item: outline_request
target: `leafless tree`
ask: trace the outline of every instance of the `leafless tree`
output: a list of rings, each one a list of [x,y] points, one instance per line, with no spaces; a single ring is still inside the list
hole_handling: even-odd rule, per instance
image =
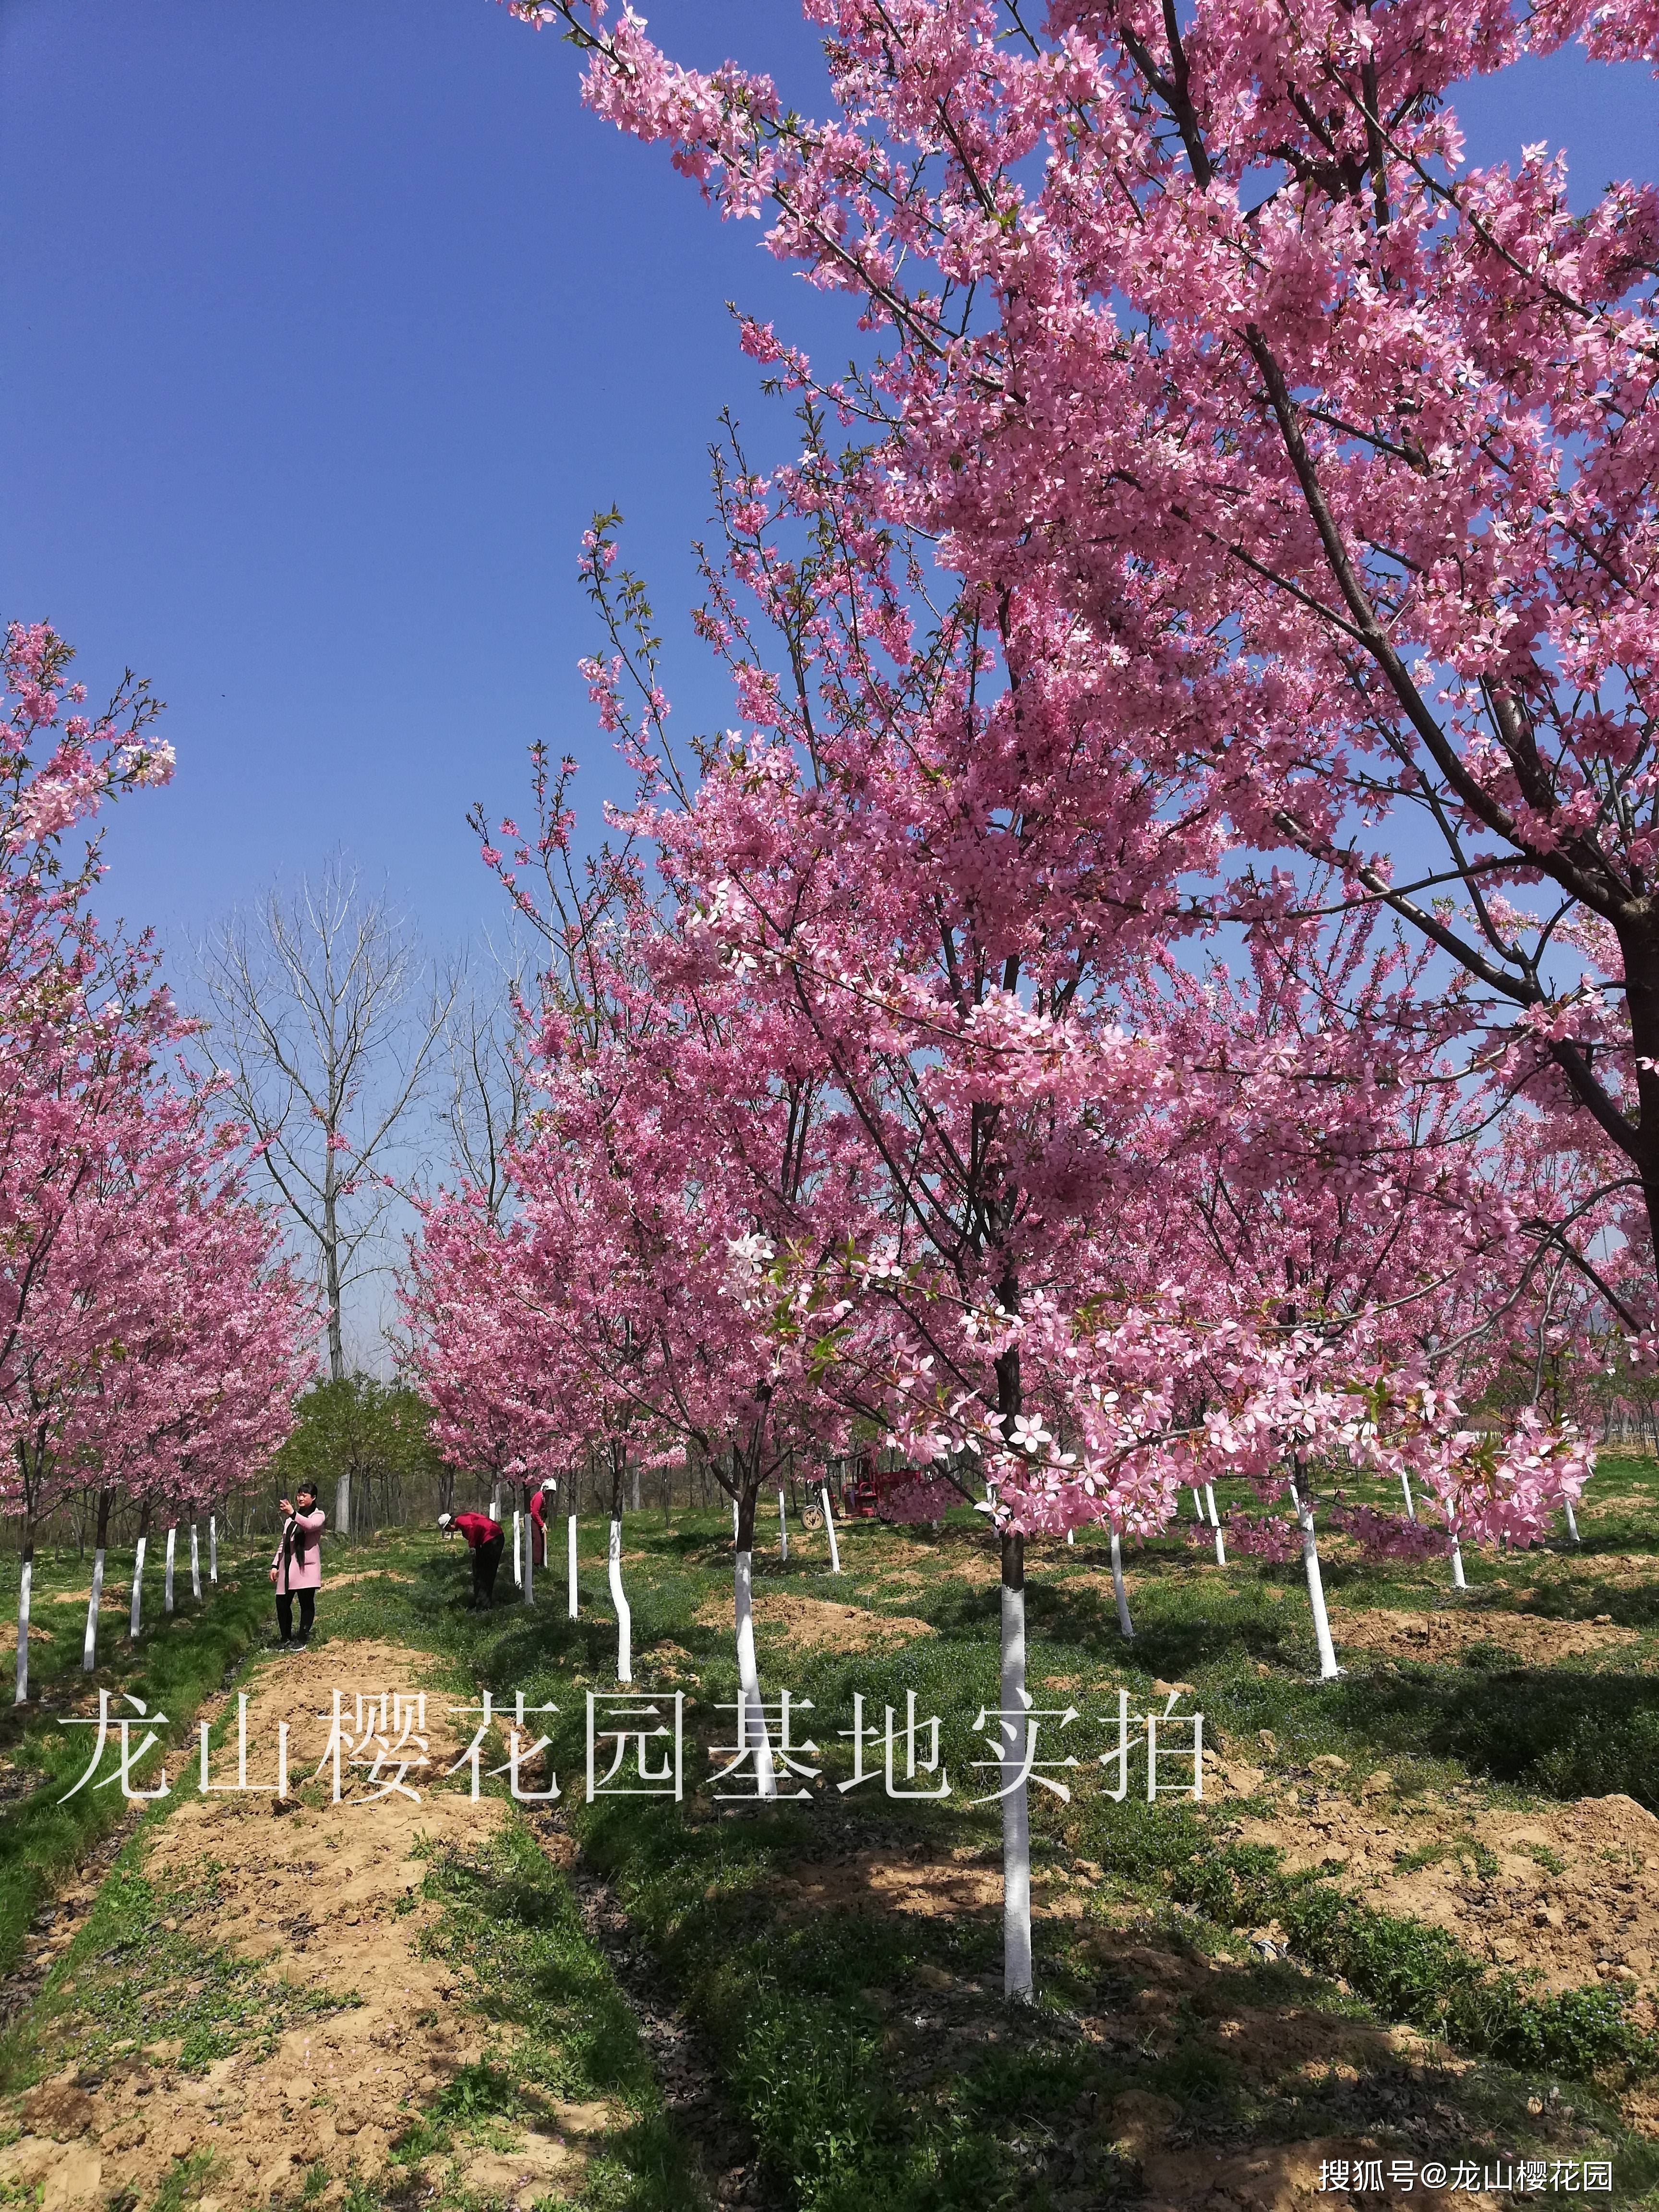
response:
[[[263,1149],[261,1158],[298,1239],[313,1247],[326,1316],[330,1380],[339,1382],[347,1373],[343,1309],[347,1292],[384,1265],[379,1249],[413,1132],[414,1112],[424,1096],[456,995],[454,982],[433,972],[404,918],[381,896],[364,895],[354,865],[338,854],[288,895],[275,888],[253,909],[234,914],[204,945],[200,965],[210,1010],[207,1046]],[[349,1476],[341,1476],[336,1519],[342,1530],[349,1526]]]
[[[483,1194],[492,1217],[499,1218],[508,1192],[505,1157],[520,1135],[527,1104],[527,1087],[514,1008],[525,988],[526,961],[515,947],[505,957],[489,946],[490,969],[480,985],[468,979],[457,992],[446,1030],[449,1078],[447,1098],[440,1117],[448,1137],[453,1170]]]

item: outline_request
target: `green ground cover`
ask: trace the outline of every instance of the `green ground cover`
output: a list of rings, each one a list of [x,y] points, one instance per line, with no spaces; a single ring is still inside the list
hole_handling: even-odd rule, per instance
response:
[[[996,1592],[982,1529],[964,1515],[938,1534],[846,1528],[842,1577],[830,1577],[822,1539],[793,1534],[789,1563],[757,1553],[764,1686],[796,1697],[823,1774],[803,1803],[737,1809],[712,1803],[704,1784],[734,1702],[727,1517],[646,1510],[626,1524],[638,1680],[690,1696],[686,1802],[582,1802],[583,1694],[616,1686],[602,1522],[584,1523],[582,1619],[566,1620],[562,1571],[541,1577],[537,1607],[467,1613],[465,1557],[421,1532],[361,1549],[351,1567],[392,1571],[324,1590],[319,1638],[374,1637],[431,1655],[447,1677],[561,1705],[551,1729],[563,1799],[511,1825],[488,1851],[434,1856],[425,1879],[473,2007],[493,2023],[490,2065],[453,2082],[408,2129],[392,2175],[355,2185],[354,2212],[399,2203],[447,2145],[578,2089],[619,2097],[629,2121],[584,2182],[593,2203],[667,2209],[697,2200],[626,2008],[544,1846],[573,1839],[712,2058],[728,2109],[757,2148],[764,2202],[816,2212],[1028,2206],[1042,2212],[1146,2202],[1147,2151],[1122,2118],[1139,2097],[1160,2114],[1160,2156],[1213,2158],[1363,2134],[1416,2154],[1609,2157],[1618,2204],[1659,2204],[1659,2157],[1626,2118],[1656,2068],[1651,2040],[1616,1984],[1550,1995],[1515,1970],[1486,1970],[1447,1931],[1376,1911],[1333,1863],[1297,1870],[1237,1833],[1242,1804],[1115,1804],[1081,1778],[1072,1804],[1034,1793],[1039,2003],[1025,2011],[1000,2000],[995,1807],[978,1808],[976,1707],[996,1700]],[[1158,1684],[1184,1683],[1228,1750],[1268,1735],[1285,1769],[1340,1759],[1354,1780],[1385,1765],[1395,1799],[1526,1809],[1612,1790],[1655,1806],[1659,1673],[1659,1469],[1604,1462],[1580,1551],[1474,1558],[1457,1612],[1494,1626],[1455,1659],[1347,1653],[1341,1680],[1318,1684],[1301,1571],[1238,1559],[1222,1575],[1174,1540],[1131,1553],[1137,1638],[1119,1638],[1103,1544],[1033,1545],[1029,1580],[1032,1686],[1040,1705],[1084,1707],[1091,1759],[1119,1684],[1143,1707]],[[954,1787],[945,1804],[896,1803],[867,1786],[847,1792],[852,1700],[902,1708],[943,1716],[941,1755]],[[1428,1615],[1450,1602],[1443,1565],[1367,1565],[1332,1545],[1325,1579],[1334,1607]],[[156,1641],[210,1686],[266,1601],[247,1576],[200,1620]],[[1501,1632],[1516,1617],[1613,1624],[1633,1637],[1563,1661],[1514,1659]],[[774,1637],[763,1626],[773,1604],[848,1606],[878,1640]],[[111,2021],[136,2019],[175,1971],[162,1952],[139,1973],[102,1942]],[[142,1851],[100,1899],[100,1915],[142,1907]],[[0,1812],[0,1856],[31,1815],[30,1800]],[[14,1740],[46,1770],[46,1732],[38,1720]],[[216,2012],[210,1976],[203,2037],[244,2032]],[[1289,1955],[1262,1955],[1265,1926],[1289,1942]]]

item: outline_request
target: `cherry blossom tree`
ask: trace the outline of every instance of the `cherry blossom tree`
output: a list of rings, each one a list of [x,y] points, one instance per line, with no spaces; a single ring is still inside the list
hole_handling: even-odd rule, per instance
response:
[[[771,329],[747,326],[745,346],[778,379],[867,426],[872,507],[929,532],[965,580],[1061,611],[1104,698],[1104,738],[1122,775],[1224,828],[1234,857],[1204,895],[1213,912],[1249,915],[1262,902],[1386,908],[1435,950],[1462,1001],[1469,1049],[1601,1149],[1603,1181],[1659,1212],[1659,932],[1650,899],[1659,769],[1653,733],[1656,192],[1614,183],[1574,215],[1564,154],[1529,146],[1516,167],[1468,167],[1455,108],[1456,84],[1575,41],[1598,61],[1655,55],[1652,0],[1485,8],[1430,21],[1416,4],[1299,6],[1269,21],[1212,0],[1185,11],[1066,0],[1038,24],[997,0],[805,0],[823,33],[836,112],[816,123],[737,64],[708,73],[673,63],[635,16],[579,0],[515,0],[514,13],[565,28],[587,55],[586,101],[623,130],[660,143],[726,216],[768,216],[772,250],[852,299],[878,351],[866,372],[827,380]],[[1651,1271],[1626,1326],[1650,1318]]]

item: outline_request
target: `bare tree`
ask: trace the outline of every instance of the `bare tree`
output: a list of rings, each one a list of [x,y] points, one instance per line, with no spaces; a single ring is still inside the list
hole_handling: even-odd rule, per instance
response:
[[[347,1292],[384,1265],[377,1249],[399,1184],[396,1173],[456,994],[453,983],[432,973],[404,915],[361,890],[355,866],[338,854],[287,896],[274,888],[254,910],[233,914],[204,946],[200,969],[212,1010],[207,1045],[262,1148],[261,1157],[297,1237],[313,1246],[326,1313],[330,1380],[337,1382],[347,1374],[343,1310]],[[350,1527],[349,1474],[342,1471],[337,1482],[337,1526]]]
[[[527,1085],[515,1009],[525,988],[526,962],[519,949],[505,958],[489,948],[494,973],[483,988],[464,985],[456,995],[446,1030],[449,1081],[447,1100],[440,1117],[448,1137],[453,1170],[483,1194],[492,1218],[499,1218],[507,1194],[507,1154],[520,1135],[526,1106]]]

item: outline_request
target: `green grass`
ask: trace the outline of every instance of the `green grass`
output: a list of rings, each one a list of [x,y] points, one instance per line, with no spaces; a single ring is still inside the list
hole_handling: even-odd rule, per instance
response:
[[[7,1707],[0,1722],[0,1747],[13,1794],[0,1809],[0,1974],[10,1969],[40,1905],[127,1809],[117,1790],[89,1786],[60,1803],[86,1767],[93,1731],[60,1724],[75,1705],[97,1711],[97,1690],[111,1688],[112,1711],[131,1712],[118,1699],[131,1694],[171,1722],[165,1736],[175,1753],[167,1769],[176,1788],[182,1759],[186,1787],[193,1724],[201,1704],[226,1684],[261,1636],[270,1613],[269,1588],[256,1568],[235,1574],[221,1561],[225,1580],[196,1607],[187,1598],[169,1621],[160,1614],[160,1582],[146,1592],[157,1607],[134,1650],[106,1612],[100,1642],[105,1662],[93,1676],[79,1671],[84,1607],[53,1597],[53,1585],[65,1583],[76,1562],[46,1561],[46,1597],[35,1608],[36,1620],[57,1624],[51,1644],[32,1647],[32,1700],[25,1708]],[[138,1773],[138,1786],[153,1786],[154,1759]]]
[[[284,2030],[303,2020],[321,2017],[358,2002],[354,1992],[299,1986],[252,1967],[210,1940],[208,1931],[220,1899],[211,1867],[190,1883],[171,1882],[163,1896],[143,1869],[156,1822],[152,1817],[127,1844],[100,1891],[88,1918],[51,1972],[35,2004],[0,2041],[0,2094],[13,2094],[51,2069],[72,2064],[85,2074],[101,2075],[117,2058],[132,2065],[164,2044],[179,2070],[195,2075],[244,2046],[267,2056]]]
[[[1012,2013],[1000,2003],[995,1915],[945,1920],[789,1905],[790,1881],[856,1850],[896,1859],[911,1849],[995,1851],[994,1814],[963,1802],[982,1786],[968,1763],[986,1754],[967,1723],[996,1692],[996,1592],[945,1572],[983,1538],[964,1523],[921,1552],[941,1570],[906,1588],[883,1580],[885,1535],[848,1529],[840,1583],[796,1541],[788,1569],[757,1556],[762,1583],[925,1620],[937,1634],[878,1654],[764,1662],[768,1686],[814,1699],[810,1725],[831,1779],[845,1777],[850,1695],[939,1714],[956,1796],[944,1808],[902,1807],[866,1791],[727,1818],[702,1802],[579,1805],[580,1690],[610,1681],[614,1642],[597,1539],[584,1553],[584,1619],[565,1620],[562,1577],[541,1583],[539,1607],[465,1615],[463,1573],[416,1538],[394,1550],[420,1585],[358,1584],[341,1613],[356,1632],[404,1637],[453,1655],[497,1689],[561,1702],[556,1746],[570,1824],[712,2049],[729,2100],[760,2144],[772,2194],[804,2212],[935,2212],[1133,2200],[1138,2176],[1110,2140],[1110,2101],[1127,2087],[1175,2097],[1188,2134],[1218,2147],[1365,2127],[1392,2109],[1457,2154],[1481,2137],[1516,2148],[1540,2139],[1528,2100],[1547,2082],[1569,2083],[1577,2142],[1616,2158],[1624,2203],[1654,2191],[1659,2165],[1606,2101],[1617,2081],[1654,2059],[1617,1995],[1598,1986],[1551,1997],[1516,1975],[1492,1974],[1440,1931],[1375,1912],[1328,1876],[1286,1875],[1271,1854],[1240,1854],[1212,1814],[1035,1797],[1036,1861],[1062,1869],[1085,1855],[1106,1868],[1090,1911],[1131,1907],[1153,1944],[1205,1960],[1210,1980],[1179,2000],[1174,2035],[1080,2041],[1079,2021],[1135,2025],[1146,1975],[1116,1972],[1103,1924],[1038,1922],[1039,2005]],[[1563,1711],[1582,1699],[1629,1727],[1650,1692],[1653,1646],[1553,1668],[1374,1663],[1358,1654],[1342,1681],[1318,1685],[1301,1571],[1238,1564],[1220,1578],[1167,1540],[1133,1561],[1138,1636],[1124,1647],[1102,1577],[1105,1547],[1034,1546],[1028,1592],[1033,1677],[1148,1694],[1153,1677],[1192,1681],[1209,1723],[1247,1756],[1262,1728],[1292,1771],[1330,1751],[1350,1761],[1353,1782],[1386,1765],[1399,1791],[1549,1792]],[[722,1516],[639,1516],[628,1526],[636,1655],[664,1638],[690,1656],[699,1685],[687,1787],[703,1779],[715,1702],[735,1695],[728,1632],[695,1616],[729,1594],[729,1528]],[[1208,2030],[1204,2006],[1413,2024],[1480,2058],[1474,2069],[1448,2075],[1379,2057],[1355,2087],[1264,2082]],[[1372,1568],[1332,1550],[1327,1584],[1340,1604],[1417,1608],[1450,1600],[1437,1565]],[[1515,1610],[1548,1562],[1474,1559],[1468,1605]],[[1528,1610],[1587,1616],[1614,1609],[1601,1581],[1561,1582]],[[1292,1938],[1299,1966],[1236,1956],[1238,1934],[1274,1917]],[[1620,1784],[1645,1797],[1654,1786],[1626,1747]],[[950,2014],[948,2053],[927,2019],[935,2002]],[[1107,1701],[1060,1690],[1097,1717]],[[1632,1524],[1628,1550],[1655,1541]]]
[[[393,2165],[404,2170],[478,2147],[510,2145],[521,2125],[550,2123],[560,2106],[605,2099],[623,2115],[586,2169],[581,2202],[602,2212],[694,2212],[702,2203],[665,2114],[660,2092],[629,2012],[606,1966],[583,1931],[569,1888],[518,1818],[468,1854],[446,1849],[431,1854],[422,1892],[442,1908],[422,1947],[444,1960],[466,1990],[467,2008],[486,2024],[487,2056],[457,2070],[424,2112],[410,2120],[393,2149]],[[453,2178],[430,2203],[459,2203]]]
[[[760,1585],[923,1620],[934,1632],[865,1656],[762,1654],[767,1690],[809,1698],[826,1778],[805,1804],[726,1814],[703,1790],[720,1701],[733,1698],[727,1516],[646,1510],[627,1526],[636,1656],[671,1641],[696,1679],[685,1802],[580,1803],[582,1691],[611,1686],[615,1650],[599,1522],[584,1522],[582,1620],[566,1620],[562,1571],[543,1577],[538,1607],[468,1614],[466,1559],[422,1532],[361,1549],[351,1562],[410,1576],[323,1589],[318,1632],[398,1641],[436,1656],[444,1680],[554,1700],[563,1818],[711,2054],[726,2102],[760,2149],[769,2197],[790,2212],[1065,2212],[1144,2202],[1143,2177],[1119,2142],[1111,2105],[1127,2089],[1173,2099],[1182,2141],[1205,2152],[1361,2132],[1418,2154],[1612,2155],[1618,2204],[1659,2203],[1659,2157],[1619,2122],[1616,2091],[1656,2057],[1615,1989],[1544,1992],[1522,1975],[1489,1971],[1443,1931],[1379,1911],[1346,1887],[1340,1864],[1292,1874],[1273,1851],[1240,1844],[1230,1807],[1114,1806],[1086,1781],[1070,1807],[1034,1795],[1036,1866],[1083,1886],[1079,1917],[1038,1916],[1036,2006],[1002,2003],[996,1911],[928,1918],[860,1894],[847,1868],[948,1854],[995,1868],[996,1810],[970,1807],[985,1750],[968,1723],[997,1690],[995,1587],[951,1571],[985,1549],[970,1516],[908,1541],[919,1580],[891,1578],[892,1537],[864,1526],[845,1531],[842,1579],[826,1577],[820,1541],[758,1559]],[[1562,1665],[1519,1666],[1492,1644],[1459,1664],[1350,1655],[1343,1680],[1319,1684],[1300,1568],[1206,1568],[1207,1555],[1167,1539],[1132,1557],[1137,1639],[1118,1638],[1102,1543],[1032,1545],[1028,1592],[1032,1683],[1039,1701],[1084,1706],[1092,1759],[1118,1683],[1143,1707],[1155,1679],[1187,1681],[1231,1757],[1259,1759],[1257,1732],[1271,1732],[1274,1769],[1293,1778],[1329,1752],[1349,1762],[1348,1787],[1386,1766],[1395,1799],[1449,1792],[1464,1810],[1614,1790],[1659,1804],[1659,1589],[1620,1576],[1620,1559],[1659,1553],[1659,1468],[1642,1462],[1605,1469],[1601,1486],[1656,1500],[1593,1518],[1578,1558],[1471,1556],[1468,1598],[1453,1600],[1442,1563],[1370,1565],[1331,1546],[1326,1585],[1337,1605],[1614,1618],[1640,1640]],[[515,1818],[489,1845],[431,1857],[423,1887],[441,1910],[429,1934],[486,2026],[485,2048],[408,2127],[389,2175],[349,2187],[346,2212],[380,2212],[444,2162],[451,2178],[428,2201],[458,2206],[462,2155],[568,2100],[608,2099],[624,2116],[586,2175],[591,2212],[677,2212],[696,2199],[625,2003],[536,1837],[535,1816]],[[896,1804],[869,1787],[842,1796],[852,1694],[902,1709],[906,1689],[945,1721],[942,1748],[956,1793],[939,1807]],[[247,2030],[198,1966],[201,2048]],[[1292,1960],[1256,1958],[1243,1938],[1272,1921],[1291,1939]],[[1443,2065],[1436,2042],[1396,2050],[1377,2031],[1395,2022],[1463,2052]],[[1433,1845],[1490,1873],[1488,1850],[1473,1836]],[[120,2001],[130,2033],[144,2033],[143,1987]],[[1344,2068],[1302,2063],[1306,2049],[1350,2053]],[[146,1972],[122,1954],[109,1966],[142,1985]]]

